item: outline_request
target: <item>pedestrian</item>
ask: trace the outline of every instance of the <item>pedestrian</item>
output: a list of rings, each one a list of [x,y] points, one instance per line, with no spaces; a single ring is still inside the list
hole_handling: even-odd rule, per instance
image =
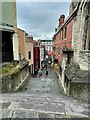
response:
[[[48,70],[46,70],[46,75],[48,75]]]
[[[39,77],[42,76],[42,70],[40,68],[38,72]]]
[[[47,70],[47,64],[46,66],[46,72]]]

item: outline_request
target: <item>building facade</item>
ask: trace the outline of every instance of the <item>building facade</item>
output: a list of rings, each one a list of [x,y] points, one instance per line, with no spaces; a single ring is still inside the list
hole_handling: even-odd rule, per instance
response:
[[[80,65],[80,69],[85,70],[90,70],[90,66],[89,68],[90,62],[89,58],[90,46],[90,2],[87,2],[87,0],[85,1],[82,0],[81,5],[80,3],[79,8],[77,14],[74,19],[73,35],[73,41],[72,45],[74,52],[74,58],[73,56],[74,62],[75,62],[79,64]]]
[[[69,94],[77,98],[84,100],[88,102],[90,102],[90,97],[89,99],[90,93],[90,1],[86,0],[87,1],[81,0],[81,2],[77,4],[79,5],[78,8],[76,16],[74,18],[73,31],[72,42],[73,40],[72,44],[73,52],[74,50],[73,57],[73,62],[75,65],[74,67],[71,67],[72,65],[71,66],[72,62],[69,67],[68,65],[67,68],[65,72],[66,77],[66,81],[69,81],[66,83],[69,83]],[[69,68],[70,72],[72,69],[73,68],[73,72],[71,72],[72,74],[72,78],[70,78],[68,72],[67,72]],[[71,83],[70,81],[71,79]]]
[[[72,46],[72,42],[73,26],[73,17],[76,15],[74,14],[75,8],[72,7],[75,5],[77,5],[71,2],[69,16],[65,21],[65,15],[62,14],[59,19],[59,28],[57,29],[56,27],[55,32],[55,33],[53,37],[53,60],[57,59],[58,60],[59,68],[60,66],[59,71],[60,69],[61,83],[63,87],[64,91],[65,92],[66,92],[65,85],[64,86],[65,72],[64,74],[65,69],[67,66],[72,60],[73,53]]]
[[[25,58],[27,61],[28,59],[29,65],[29,69],[32,74],[33,72],[33,37],[28,35],[25,31],[18,28],[17,30],[19,37],[19,59],[21,60]]]
[[[34,44],[33,51],[33,56],[34,62],[33,60],[34,64],[34,70],[33,74],[37,74],[39,69],[40,69],[40,45],[38,41],[33,40],[33,46]]]
[[[72,0],[70,7],[71,8],[69,9],[74,11],[70,11],[70,15],[69,16],[64,22],[64,20],[60,21],[59,19],[60,24],[63,21],[63,23],[61,26],[56,32],[53,38],[53,46],[54,54],[53,52],[54,57],[56,57],[60,66],[60,72],[62,88],[63,88],[65,94],[70,95],[79,99],[86,101],[90,100],[88,96],[88,95],[90,92],[89,85],[90,87],[90,80],[89,82],[90,74],[90,70],[89,68],[90,62],[89,58],[90,54],[90,2],[81,0],[81,2],[74,3]],[[61,18],[65,19],[64,18],[63,14],[60,18]],[[61,39],[61,38],[65,37],[66,35],[66,39]],[[64,31],[62,32],[59,31]],[[66,27],[66,31],[65,29]],[[64,36],[63,35],[64,33]]]
[[[46,57],[45,55],[46,59],[49,59],[47,60],[52,61],[52,40],[38,40],[40,41],[40,45],[44,46],[45,50],[45,53]]]
[[[75,7],[77,4],[77,2],[73,2],[73,0],[70,5],[70,8],[69,15],[65,20],[65,15],[62,14],[59,19],[59,21],[58,28],[55,28],[55,33],[53,37],[53,57],[57,59],[60,65],[61,61],[62,63],[63,58],[63,54],[62,50],[66,48],[71,49],[72,49],[72,36],[73,22],[73,16],[74,16],[73,12],[75,8]]]
[[[18,52],[18,35],[15,35],[16,31],[15,32],[16,28],[16,23],[15,25],[16,21],[16,1],[13,0],[12,2],[6,1],[8,2],[1,2],[0,4],[2,4],[2,16],[0,20],[0,30],[2,33],[2,62],[9,62],[15,60],[19,60],[18,57],[19,59]]]
[[[45,46],[45,48],[48,52],[51,51],[52,51],[52,40],[40,40],[40,44]]]
[[[19,36],[19,59],[21,60],[25,58],[25,31],[18,28],[17,27],[17,31]]]
[[[17,8],[16,4],[16,0],[14,0],[13,7],[14,5],[14,27],[15,33],[13,35],[13,52],[14,60],[19,60],[19,42],[17,30],[17,15],[16,6]]]

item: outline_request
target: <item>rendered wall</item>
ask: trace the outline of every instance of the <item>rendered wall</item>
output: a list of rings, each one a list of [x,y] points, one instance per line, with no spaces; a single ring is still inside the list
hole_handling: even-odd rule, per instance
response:
[[[2,16],[1,20],[2,18],[2,23],[5,23],[13,26],[14,24],[14,11],[13,0],[11,1],[13,2],[9,2],[9,0],[4,0],[7,2],[2,2]]]

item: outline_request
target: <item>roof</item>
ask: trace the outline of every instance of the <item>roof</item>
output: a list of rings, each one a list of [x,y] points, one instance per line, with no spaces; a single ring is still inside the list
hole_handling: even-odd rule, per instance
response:
[[[79,70],[76,75],[71,82],[84,83],[90,83],[90,71]]]
[[[25,31],[19,28],[16,29],[23,31],[24,33]]]
[[[38,43],[38,41],[34,40],[33,39],[33,43]]]
[[[65,70],[65,73],[68,78],[71,82],[84,83],[90,83],[90,71],[81,70],[78,64],[77,63],[73,63],[73,62],[69,64]]]
[[[39,40],[42,42],[54,42],[51,40]]]
[[[58,34],[59,31],[69,23],[70,23],[71,20],[72,22],[73,17],[76,16],[80,3],[80,1],[74,10],[71,15],[70,14],[62,25],[57,31],[54,35],[54,36]]]
[[[69,64],[65,70],[65,73],[69,80],[72,80],[80,68],[78,64],[73,62]]]
[[[36,46],[38,43],[38,41],[34,40],[33,39],[33,44]]]

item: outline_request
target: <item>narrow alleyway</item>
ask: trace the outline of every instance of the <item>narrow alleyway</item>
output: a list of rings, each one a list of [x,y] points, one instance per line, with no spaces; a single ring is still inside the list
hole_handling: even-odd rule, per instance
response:
[[[87,117],[90,111],[88,111],[89,105],[86,103],[73,98],[61,94],[60,88],[58,82],[58,78],[56,74],[52,68],[48,68],[49,73],[47,77],[45,74],[45,69],[42,70],[43,74],[39,79],[39,76],[31,77],[28,81],[26,85],[23,90],[24,91],[21,91],[13,93],[1,94],[0,97],[0,106],[4,109],[0,109],[0,116],[3,118],[36,118],[44,120],[42,119],[45,118],[55,118],[53,119],[60,118],[83,117]],[[83,119],[85,120],[85,118]],[[78,118],[77,120],[79,120]]]
[[[40,94],[44,93],[49,94],[59,94],[60,92],[60,88],[58,82],[58,78],[56,74],[52,68],[50,67],[48,67],[48,75],[46,76],[45,72],[46,68],[45,67],[42,71],[42,76],[38,77],[40,76],[38,75],[33,78],[34,77],[30,78],[30,79],[25,87],[25,91],[30,93],[34,93],[39,94],[40,92]]]

